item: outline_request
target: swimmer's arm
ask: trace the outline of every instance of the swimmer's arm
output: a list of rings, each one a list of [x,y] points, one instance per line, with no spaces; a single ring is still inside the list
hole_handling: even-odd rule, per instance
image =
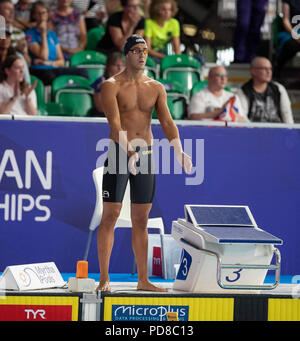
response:
[[[178,129],[170,113],[167,103],[167,96],[165,90],[162,85],[159,85],[159,92],[155,108],[156,110],[157,116],[160,122],[165,135],[169,141],[170,144],[173,148],[178,161],[182,166],[187,173],[190,173],[192,165],[191,161],[189,156],[183,152],[182,145],[180,140],[179,133]]]
[[[125,151],[130,156],[135,152],[127,138],[127,132],[122,129],[119,109],[117,101],[117,88],[113,81],[105,81],[101,87],[101,97],[104,113],[108,121],[111,131],[110,138],[119,144]]]
[[[173,140],[179,140],[179,134],[178,129],[170,113],[167,103],[167,96],[164,88],[159,83],[158,90],[158,96],[155,107],[157,115],[165,135],[171,144],[173,145]],[[177,143],[176,146],[175,152],[182,152],[182,148],[181,143]]]

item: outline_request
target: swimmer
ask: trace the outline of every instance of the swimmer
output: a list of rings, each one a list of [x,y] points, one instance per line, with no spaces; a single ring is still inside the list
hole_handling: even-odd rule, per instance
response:
[[[144,75],[143,71],[148,55],[148,48],[144,39],[138,35],[132,35],[126,41],[124,47],[124,53],[126,57],[126,68],[120,73],[106,80],[102,85],[101,96],[105,115],[109,123],[111,143],[109,147],[107,159],[104,166],[103,185],[103,212],[101,222],[97,234],[97,243],[100,272],[98,291],[111,291],[109,280],[109,262],[114,241],[114,227],[120,213],[127,182],[130,181],[132,236],[132,245],[136,260],[138,277],[137,290],[160,292],[166,292],[167,290],[154,285],[149,280],[147,272],[148,237],[147,224],[155,189],[155,176],[153,166],[151,121],[153,109],[155,106],[159,121],[166,136],[174,150],[177,160],[184,169],[186,173],[190,174],[192,165],[191,158],[183,152],[178,130],[172,118],[167,105],[167,98],[165,90],[162,84]]]

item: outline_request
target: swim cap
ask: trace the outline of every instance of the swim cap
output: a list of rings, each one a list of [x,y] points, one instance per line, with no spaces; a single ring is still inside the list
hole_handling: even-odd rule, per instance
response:
[[[133,34],[127,39],[124,45],[124,54],[127,55],[127,54],[134,45],[141,43],[145,44],[147,46],[146,42],[141,36],[137,34]]]

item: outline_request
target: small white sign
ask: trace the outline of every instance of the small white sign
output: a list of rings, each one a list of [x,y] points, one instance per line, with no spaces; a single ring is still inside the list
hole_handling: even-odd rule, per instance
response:
[[[6,267],[0,279],[0,289],[9,290],[17,290],[21,291],[28,290],[44,289],[49,288],[63,287],[65,283],[54,262],[47,262],[45,263],[40,263],[20,265],[10,266]]]

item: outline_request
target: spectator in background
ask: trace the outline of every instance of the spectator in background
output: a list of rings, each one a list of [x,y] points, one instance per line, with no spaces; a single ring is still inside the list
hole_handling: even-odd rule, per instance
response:
[[[45,85],[48,85],[52,83],[53,79],[60,75],[68,74],[79,75],[86,77],[88,77],[86,70],[74,67],[64,67],[65,61],[62,50],[55,32],[48,29],[48,22],[49,14],[48,9],[42,1],[38,1],[33,4],[31,14],[31,18],[36,21],[36,26],[26,31],[26,36],[28,41],[29,49],[32,58],[32,62],[30,70],[30,73],[42,80]]]
[[[87,35],[85,21],[83,16],[75,9],[71,7],[72,0],[58,0],[58,4],[56,9],[51,12],[51,21],[53,28],[56,33],[59,42],[64,55],[65,60],[69,60],[72,55],[77,52],[84,50],[86,45],[87,39]]]
[[[32,0],[20,0],[16,3],[15,8],[15,17],[13,23],[14,26],[17,27],[23,31],[25,31],[30,28],[36,25],[35,24],[34,22],[30,22],[30,18],[31,4]]]
[[[250,63],[253,58],[257,55],[257,51],[259,47],[260,43],[261,27],[264,21],[266,11],[266,7],[268,0],[237,0],[237,11],[236,26],[234,40],[234,61],[237,63]]]
[[[296,15],[300,15],[300,2],[297,0],[282,0],[282,12],[283,16],[282,20],[283,28],[284,30],[278,34],[278,40],[279,44],[278,51],[278,55],[276,59],[276,72],[278,72],[277,76],[280,78],[281,72],[286,63],[294,57],[296,53],[300,51],[300,35],[298,39],[294,39],[292,36],[292,32],[293,28],[291,22],[292,18],[296,16]],[[298,30],[298,34],[300,34],[300,30]]]
[[[0,101],[0,114],[23,115],[37,115],[37,104],[36,95],[34,90],[36,86],[36,82],[32,85],[26,84],[24,81],[24,63],[22,59],[15,55],[9,55],[6,59],[1,66]]]
[[[210,120],[233,121],[238,121],[240,122],[247,121],[242,110],[239,98],[231,92],[224,89],[227,84],[227,73],[224,67],[220,66],[217,66],[210,69],[208,77],[208,85],[207,89],[202,90],[196,93],[192,96],[190,104],[188,108],[188,118],[194,120]]]
[[[46,7],[47,7],[49,11],[54,10],[57,6],[57,0],[42,0],[42,1]]]
[[[92,28],[102,26],[106,23],[107,19],[107,12],[105,2],[104,0],[73,0],[72,6],[77,10],[84,16],[87,31]]]
[[[280,84],[276,82],[272,82],[272,66],[269,60],[263,57],[257,57],[251,62],[250,71],[252,78],[239,89],[237,93],[238,97],[240,98],[243,109],[250,121],[257,122],[273,122],[294,123],[291,107],[291,104],[286,89]]]
[[[7,30],[5,39],[0,39],[0,60],[1,64],[5,61],[8,56],[12,55],[16,55],[21,59],[23,60],[24,68],[24,79],[25,83],[30,84],[30,78],[29,69],[24,57],[20,52],[16,51],[16,49],[11,46],[11,35],[10,31]]]
[[[144,18],[140,15],[139,10],[140,6],[139,4],[139,0],[120,0],[123,7],[123,11],[117,12],[112,14],[109,18],[107,22],[105,35],[103,37],[99,42],[98,47],[99,51],[107,54],[114,51],[123,51],[123,47],[128,37],[135,33],[144,36],[144,28],[145,22]]]
[[[57,67],[63,66],[65,61],[64,60],[63,53],[55,32],[48,30],[48,23],[49,13],[47,8],[42,1],[37,1],[33,6],[31,12],[31,19],[36,22],[36,26],[26,31],[26,35],[29,47],[30,55],[32,59],[31,72],[40,69],[51,69]],[[39,77],[37,73],[36,76]]]
[[[94,97],[95,109],[91,111],[90,116],[99,117],[105,117],[104,112],[103,105],[102,107],[101,90],[101,86],[103,82],[104,81],[109,78],[123,71],[124,67],[125,67],[124,58],[121,52],[115,51],[108,55],[105,70],[103,76],[99,77],[91,86],[95,91],[94,93]]]
[[[18,52],[22,53],[29,67],[31,61],[28,52],[27,44],[25,34],[23,31],[13,25],[14,15],[15,17],[14,11],[14,7],[13,3],[9,0],[0,0],[0,15],[1,15],[5,18],[6,28],[11,34],[11,44]]]
[[[150,13],[150,19],[146,19],[145,30],[145,39],[147,43],[149,50],[149,55],[158,61],[165,57],[167,44],[170,42],[172,43],[173,50],[175,54],[180,54],[180,25],[177,19],[173,18],[177,12],[178,8],[176,2],[173,0],[152,0],[149,11]]]

